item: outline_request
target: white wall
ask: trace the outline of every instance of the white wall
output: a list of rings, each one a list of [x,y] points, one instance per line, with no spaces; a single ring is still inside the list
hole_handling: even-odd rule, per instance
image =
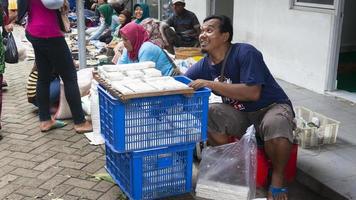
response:
[[[186,9],[191,11],[195,13],[200,23],[201,25],[203,21],[206,18],[207,14],[208,5],[207,4],[207,0],[186,0]]]
[[[342,30],[341,47],[356,47],[356,1],[354,0],[345,0],[345,4],[344,15]]]
[[[330,14],[289,9],[289,0],[235,0],[234,9],[234,41],[245,42],[253,44],[263,53],[265,61],[271,71],[275,76],[284,80],[317,92],[322,93],[326,90],[326,84],[328,65],[328,55],[330,50],[331,32],[333,19],[333,15]]]

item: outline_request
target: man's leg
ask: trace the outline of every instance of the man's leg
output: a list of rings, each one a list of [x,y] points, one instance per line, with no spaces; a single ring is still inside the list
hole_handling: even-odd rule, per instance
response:
[[[287,164],[288,163],[292,145],[290,141],[288,139],[280,137],[281,138],[276,138],[269,140],[265,142],[265,151],[270,159],[271,160],[273,169],[272,174],[271,186],[275,187],[276,188],[282,188],[285,186],[284,179],[284,171]],[[287,193],[282,193],[284,194],[279,195],[274,199],[272,198],[271,194],[268,195],[268,199],[271,200],[288,200]]]
[[[268,196],[268,200],[288,200],[287,192],[283,192],[283,188],[285,187],[284,178],[284,171],[287,164],[288,163],[293,141],[293,130],[295,126],[293,119],[293,112],[290,106],[286,104],[276,104],[269,109],[264,116],[259,127],[259,132],[264,139],[265,143],[265,151],[270,160],[271,160],[273,169],[272,173],[271,188],[276,188],[274,198],[269,190]]]
[[[209,104],[208,125],[208,143],[213,146],[221,145],[228,143],[229,135],[240,137],[244,134],[246,130],[250,123],[247,117],[247,114],[242,112],[238,111],[230,105],[221,103],[215,104]]]

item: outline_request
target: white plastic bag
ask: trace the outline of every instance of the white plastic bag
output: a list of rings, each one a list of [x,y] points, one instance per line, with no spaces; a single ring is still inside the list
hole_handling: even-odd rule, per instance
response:
[[[245,135],[237,142],[214,147],[208,147],[203,150],[202,156],[202,160],[200,164],[197,184],[196,189],[196,196],[209,199],[229,200],[244,199],[252,199],[255,197],[256,185],[256,173],[257,163],[256,159],[257,151],[257,147],[255,135],[255,130],[252,124],[247,130]]]

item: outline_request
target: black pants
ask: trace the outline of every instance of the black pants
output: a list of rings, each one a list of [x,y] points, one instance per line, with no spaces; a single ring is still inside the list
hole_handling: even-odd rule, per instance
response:
[[[49,93],[51,78],[54,71],[60,76],[63,81],[64,85],[65,96],[69,105],[73,118],[75,124],[79,124],[84,122],[85,118],[81,103],[80,93],[77,81],[77,76],[76,71],[71,54],[64,37],[48,38],[49,39],[33,37],[26,32],[26,37],[32,44],[34,49],[36,65],[37,65],[38,75],[36,93],[39,110],[39,115],[40,121],[46,121],[51,119],[50,112],[50,93]]]

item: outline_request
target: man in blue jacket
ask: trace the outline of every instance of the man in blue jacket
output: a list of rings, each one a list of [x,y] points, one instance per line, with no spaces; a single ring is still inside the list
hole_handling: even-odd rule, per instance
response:
[[[293,130],[295,127],[294,118],[294,114],[291,102],[288,97],[272,76],[264,61],[261,53],[251,45],[242,43],[238,43],[232,44],[233,29],[230,18],[223,16],[210,16],[205,19],[201,29],[201,33],[199,39],[202,51],[208,55],[194,65],[186,72],[186,76],[194,80],[190,85],[195,89],[203,87],[208,87],[216,94],[222,96],[222,102],[209,104],[208,131],[208,142],[212,145],[220,145],[228,143],[229,136],[234,136],[241,137],[245,132],[248,126],[254,125],[256,131],[256,135],[264,141],[264,145],[265,151],[270,159],[273,167],[271,184],[269,188],[268,196],[268,200],[288,200],[286,184],[284,182],[284,170],[289,159],[290,154],[293,141]]]

